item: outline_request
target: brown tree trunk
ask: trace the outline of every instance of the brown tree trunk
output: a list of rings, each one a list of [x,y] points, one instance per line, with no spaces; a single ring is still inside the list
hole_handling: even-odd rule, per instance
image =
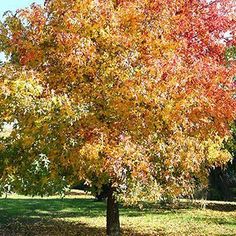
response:
[[[106,228],[107,232],[107,236],[120,236],[120,229],[119,212],[118,203],[117,203],[115,198],[114,195],[114,188],[110,187],[107,194],[107,226]]]

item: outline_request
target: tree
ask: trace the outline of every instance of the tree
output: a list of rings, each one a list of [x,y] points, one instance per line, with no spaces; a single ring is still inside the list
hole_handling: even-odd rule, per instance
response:
[[[210,1],[183,0],[138,0],[103,1],[99,0],[51,0],[45,2],[44,7],[33,4],[30,8],[18,11],[15,15],[7,15],[1,26],[0,48],[9,59],[1,68],[1,98],[0,102],[1,122],[12,124],[13,128],[10,136],[1,138],[1,181],[3,188],[7,184],[18,191],[30,194],[45,194],[57,191],[67,184],[71,184],[82,180],[101,189],[103,185],[107,185],[107,235],[120,235],[120,229],[117,199],[122,195],[124,200],[133,203],[147,195],[154,198],[160,196],[156,193],[176,195],[191,193],[195,177],[204,180],[210,166],[217,166],[229,160],[230,154],[221,148],[222,141],[230,135],[229,125],[235,117],[235,108],[233,75],[235,71],[235,63],[226,63],[225,52],[228,44],[235,45],[235,4],[233,0]]]

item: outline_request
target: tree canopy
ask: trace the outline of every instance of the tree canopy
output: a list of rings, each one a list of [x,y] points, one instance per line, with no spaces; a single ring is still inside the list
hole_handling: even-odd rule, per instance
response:
[[[6,14],[4,22],[0,26],[0,48],[6,55],[8,59],[2,66],[0,70],[1,97],[0,102],[0,121],[4,124],[11,123],[13,127],[10,136],[1,138],[0,178],[3,186],[8,183],[20,191],[41,194],[59,189],[66,184],[71,184],[81,180],[94,184],[99,188],[104,184],[110,183],[128,198],[134,198],[133,189],[144,188],[146,193],[157,189],[162,193],[166,192],[177,195],[191,191],[194,178],[203,179],[210,166],[219,165],[229,160],[230,154],[221,148],[222,141],[230,135],[230,123],[235,119],[236,103],[234,98],[235,86],[233,79],[236,69],[234,59],[230,60],[225,57],[228,46],[235,47],[235,0],[208,1],[204,0],[157,0],[153,1],[145,0],[103,0],[50,0],[43,7],[35,4],[14,14]]]

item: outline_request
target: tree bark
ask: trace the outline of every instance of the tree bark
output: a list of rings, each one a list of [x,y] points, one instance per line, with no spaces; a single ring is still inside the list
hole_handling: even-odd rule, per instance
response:
[[[114,187],[113,189],[110,185],[107,195],[107,226],[106,228],[107,232],[107,236],[120,236],[120,226],[119,215],[119,211],[118,204],[114,196]]]

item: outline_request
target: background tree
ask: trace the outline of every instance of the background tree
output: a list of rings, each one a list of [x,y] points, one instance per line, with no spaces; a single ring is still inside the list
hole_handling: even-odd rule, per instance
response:
[[[227,163],[227,164],[222,167],[212,168],[212,169],[209,176],[209,189],[208,198],[214,200],[235,200],[236,196],[236,123],[234,122],[231,127],[232,137],[225,142],[224,147],[231,153],[233,157],[233,159]],[[229,64],[235,61],[236,59],[236,47],[231,45],[229,45],[229,47],[226,51],[226,58]],[[235,81],[236,77],[234,77]]]
[[[230,154],[221,148],[223,139],[230,135],[229,123],[235,118],[234,82],[235,64],[226,65],[225,51],[227,44],[235,44],[235,4],[233,0],[205,1],[194,0],[116,1],[84,0],[80,1],[68,0],[46,0],[44,8],[34,4],[29,8],[19,11],[15,16],[8,15],[1,25],[0,46],[9,59],[1,68],[1,98],[0,102],[1,122],[13,124],[11,136],[1,138],[1,186],[12,186],[16,191],[32,194],[44,194],[61,189],[66,184],[71,184],[83,180],[100,188],[104,185],[108,186],[107,215],[107,235],[120,235],[117,196],[123,196],[124,200],[134,203],[146,195],[155,199],[158,193],[176,195],[191,193],[194,183],[194,178],[205,179],[210,166],[222,164],[229,160]],[[226,33],[231,35],[225,38]]]

